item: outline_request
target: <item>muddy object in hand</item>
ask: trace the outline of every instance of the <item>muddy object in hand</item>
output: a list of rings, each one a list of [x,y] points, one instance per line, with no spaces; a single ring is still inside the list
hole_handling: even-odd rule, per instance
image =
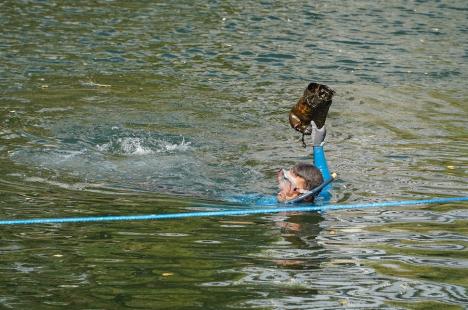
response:
[[[311,121],[314,121],[318,128],[322,128],[325,123],[329,108],[332,103],[332,98],[335,92],[332,89],[325,85],[311,82],[305,90],[303,95],[289,113],[289,122],[292,127],[303,134],[302,139],[304,144],[304,135],[310,135],[312,132]]]

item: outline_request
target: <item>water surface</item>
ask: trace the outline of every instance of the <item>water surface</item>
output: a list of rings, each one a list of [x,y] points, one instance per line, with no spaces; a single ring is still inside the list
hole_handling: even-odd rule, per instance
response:
[[[274,175],[279,168],[311,160],[310,149],[302,149],[298,136],[287,124],[287,114],[310,80],[333,86],[337,93],[329,114],[326,150],[331,169],[340,175],[333,189],[333,204],[467,195],[468,121],[466,2],[396,1],[318,1],[313,3],[258,1],[176,1],[170,2],[134,1],[5,1],[0,4],[0,218],[144,214],[234,207],[224,197],[249,194],[273,195],[276,190]],[[46,225],[2,228],[0,247],[0,306],[13,309],[96,308],[310,309],[365,308],[405,309],[439,307],[461,309],[467,305],[467,204],[455,204],[319,214],[289,214],[154,222]]]

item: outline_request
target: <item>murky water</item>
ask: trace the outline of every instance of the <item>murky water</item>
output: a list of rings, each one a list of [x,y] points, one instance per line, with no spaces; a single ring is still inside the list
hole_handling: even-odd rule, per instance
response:
[[[327,153],[330,166],[341,178],[334,186],[332,202],[345,203],[467,195],[468,120],[466,1],[372,1],[273,2],[269,1],[88,1],[2,1],[0,5],[0,218],[144,214],[233,207],[223,197],[256,193],[270,196],[277,189],[273,178],[277,169],[310,159],[310,150],[302,149],[298,136],[287,124],[287,113],[310,80],[331,85],[338,93],[329,113]],[[175,308],[322,309],[428,308],[463,309],[468,305],[467,204],[455,204],[319,214],[297,214],[167,221],[1,227],[0,250],[0,304],[2,308],[157,309]]]

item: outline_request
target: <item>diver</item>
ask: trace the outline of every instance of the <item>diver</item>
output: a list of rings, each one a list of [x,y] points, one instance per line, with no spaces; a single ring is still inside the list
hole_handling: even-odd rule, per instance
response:
[[[331,183],[336,175],[331,175],[329,171],[323,147],[326,134],[326,130],[325,126],[319,129],[316,125],[314,121],[311,121],[311,140],[313,148],[314,161],[314,165],[306,163],[299,163],[288,170],[282,169],[278,172],[277,177],[278,185],[280,190],[277,196],[277,200],[282,203],[301,202],[306,202],[310,203],[314,202],[316,196],[320,195],[325,198],[329,198],[330,194],[328,192]]]
[[[292,108],[289,114],[289,122],[291,127],[302,134],[302,144],[306,148],[305,136],[311,136],[310,143],[313,148],[313,156],[314,160],[313,164],[305,163],[300,163],[288,170],[282,169],[277,173],[277,178],[279,191],[276,197],[272,195],[266,196],[253,194],[238,196],[232,196],[228,199],[233,202],[252,203],[256,205],[269,206],[284,203],[288,204],[301,202],[308,203],[321,203],[328,202],[332,196],[329,192],[331,187],[330,183],[336,178],[336,174],[329,171],[323,148],[326,132],[325,122],[332,100],[334,94],[334,90],[327,86],[320,83],[310,82],[303,94]],[[316,197],[321,197],[320,201],[317,201]]]

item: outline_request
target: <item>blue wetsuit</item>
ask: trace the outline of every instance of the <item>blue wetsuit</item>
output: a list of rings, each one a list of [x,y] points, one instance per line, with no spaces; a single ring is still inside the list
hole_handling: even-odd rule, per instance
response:
[[[313,148],[314,160],[314,165],[321,171],[323,179],[326,180],[330,179],[331,177],[324,151],[323,146],[314,146]],[[332,184],[331,183],[326,186],[321,191],[318,196],[318,198],[322,198],[322,202],[327,202],[331,199],[331,195],[330,192]]]
[[[280,204],[275,196],[265,196],[256,194],[250,195],[244,195],[240,196],[230,197],[227,199],[231,202],[247,204],[253,204],[261,206],[272,206]],[[327,180],[331,178],[331,176],[326,159],[324,151],[323,146],[314,146],[313,151],[314,165],[319,169],[322,174],[324,180]],[[329,192],[331,188],[331,184],[328,184],[319,194],[316,198],[313,204],[316,205],[320,205],[326,203],[330,200],[331,196]]]

